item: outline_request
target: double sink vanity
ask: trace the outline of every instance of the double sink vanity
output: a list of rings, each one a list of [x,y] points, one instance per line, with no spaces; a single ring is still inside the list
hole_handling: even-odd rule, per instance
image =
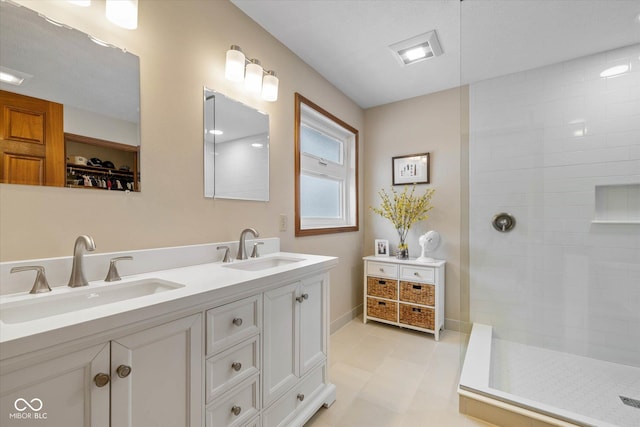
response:
[[[327,366],[329,271],[339,261],[333,257],[280,252],[278,239],[261,239],[260,257],[222,262],[220,247],[237,248],[238,242],[136,251],[116,254],[85,254],[84,265],[88,286],[70,287],[65,284],[72,257],[0,263],[3,294],[0,298],[0,422],[3,426],[24,425],[41,421],[48,426],[209,426],[301,426],[321,407],[331,405],[335,399],[335,386],[328,381]],[[29,264],[43,264],[52,284],[53,291],[29,294],[33,273],[10,274],[11,269],[23,268]],[[123,279],[106,282],[104,274],[111,259],[124,255],[133,258],[118,265]]]

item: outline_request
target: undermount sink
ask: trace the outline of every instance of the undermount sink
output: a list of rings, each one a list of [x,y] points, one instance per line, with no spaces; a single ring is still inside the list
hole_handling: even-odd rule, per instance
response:
[[[90,285],[82,288],[64,288],[57,291],[55,287],[52,292],[44,294],[21,296],[18,301],[0,301],[0,321],[9,324],[25,322],[117,302],[182,288],[184,285],[159,279],[151,278],[119,284],[108,284],[97,286]]]
[[[290,264],[302,261],[305,259],[303,258],[277,256],[279,257],[273,257],[253,259],[248,260],[235,263],[225,264],[224,267],[241,270],[250,271],[258,271]]]

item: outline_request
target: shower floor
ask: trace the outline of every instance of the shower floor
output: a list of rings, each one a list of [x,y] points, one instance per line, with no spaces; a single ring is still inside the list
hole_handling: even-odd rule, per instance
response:
[[[640,427],[640,408],[623,404],[620,395],[640,401],[640,368],[612,363],[494,338],[492,342],[491,358],[490,387],[499,390],[592,418],[612,425],[624,427]]]

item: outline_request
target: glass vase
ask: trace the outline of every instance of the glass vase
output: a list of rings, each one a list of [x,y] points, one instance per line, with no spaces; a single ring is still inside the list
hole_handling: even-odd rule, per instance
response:
[[[404,241],[401,241],[397,248],[396,257],[398,259],[408,259],[409,257],[409,252],[408,247]]]

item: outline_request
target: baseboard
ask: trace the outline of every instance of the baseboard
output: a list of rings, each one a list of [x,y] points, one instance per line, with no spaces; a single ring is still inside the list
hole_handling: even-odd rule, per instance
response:
[[[448,330],[459,332],[466,334],[470,334],[472,326],[472,324],[468,322],[464,322],[456,319],[445,319],[445,329]]]
[[[362,314],[363,310],[363,306],[364,305],[360,304],[345,314],[341,316],[330,324],[330,334],[334,333],[340,329],[352,320]]]

